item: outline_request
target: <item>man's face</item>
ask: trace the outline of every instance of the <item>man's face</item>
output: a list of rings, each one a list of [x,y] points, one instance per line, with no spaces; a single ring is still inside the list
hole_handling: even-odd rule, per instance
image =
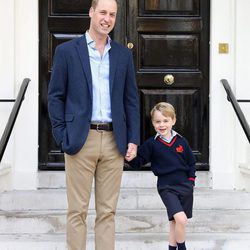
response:
[[[99,0],[97,5],[95,9],[92,7],[90,8],[89,15],[91,19],[90,25],[90,29],[97,35],[107,35],[111,32],[114,27],[116,19],[117,9],[117,4],[115,0]]]

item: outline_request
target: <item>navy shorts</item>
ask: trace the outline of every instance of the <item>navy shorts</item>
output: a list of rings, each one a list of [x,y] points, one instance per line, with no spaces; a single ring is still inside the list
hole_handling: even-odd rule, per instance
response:
[[[187,218],[192,218],[193,202],[193,187],[192,183],[189,181],[187,182],[182,183],[175,185],[167,185],[162,188],[159,187],[158,190],[160,196],[163,202],[166,207],[169,220],[169,221],[174,220],[174,215],[179,212],[185,212]]]

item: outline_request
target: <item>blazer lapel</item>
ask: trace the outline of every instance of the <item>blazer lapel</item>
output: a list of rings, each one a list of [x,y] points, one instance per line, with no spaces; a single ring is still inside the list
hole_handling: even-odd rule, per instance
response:
[[[76,43],[77,50],[79,54],[79,55],[83,70],[86,76],[87,80],[87,82],[90,93],[91,99],[92,97],[92,80],[90,64],[89,56],[88,51],[87,45],[85,37],[85,35],[84,35],[77,40],[77,45]]]
[[[118,57],[119,54],[118,51],[117,51],[115,46],[112,46],[112,41],[111,44],[111,48],[109,53],[110,67],[110,91],[112,95],[112,91],[114,83],[114,78],[117,65]]]

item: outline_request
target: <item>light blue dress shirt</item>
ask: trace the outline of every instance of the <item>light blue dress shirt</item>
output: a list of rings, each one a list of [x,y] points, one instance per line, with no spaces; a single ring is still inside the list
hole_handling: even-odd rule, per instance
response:
[[[112,122],[111,109],[110,93],[109,74],[109,51],[111,48],[110,44],[111,40],[109,36],[102,57],[99,51],[95,47],[95,42],[90,36],[88,32],[86,32],[86,38],[90,60],[91,71],[92,77],[93,99],[92,110],[92,115],[91,122]]]

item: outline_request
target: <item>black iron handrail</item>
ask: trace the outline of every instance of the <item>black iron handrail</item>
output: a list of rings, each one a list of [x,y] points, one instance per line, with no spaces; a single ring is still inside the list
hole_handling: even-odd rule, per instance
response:
[[[250,100],[246,99],[237,99],[237,102],[250,102]]]
[[[23,81],[19,91],[16,99],[14,100],[15,102],[9,117],[8,121],[6,125],[2,136],[0,142],[0,162],[1,162],[4,152],[9,140],[11,134],[17,117],[23,100],[26,92],[26,90],[30,81],[30,79],[26,78]],[[10,101],[8,102],[13,102],[13,99],[2,99],[1,102],[5,102]]]
[[[0,99],[0,102],[15,102],[15,99]]]
[[[237,116],[244,131],[247,138],[250,144],[250,128],[248,123],[239,105],[237,100],[236,99],[228,82],[226,79],[221,79],[221,83],[222,83],[227,94],[227,98],[229,102],[230,101]],[[244,102],[249,102],[249,100],[244,100]]]

